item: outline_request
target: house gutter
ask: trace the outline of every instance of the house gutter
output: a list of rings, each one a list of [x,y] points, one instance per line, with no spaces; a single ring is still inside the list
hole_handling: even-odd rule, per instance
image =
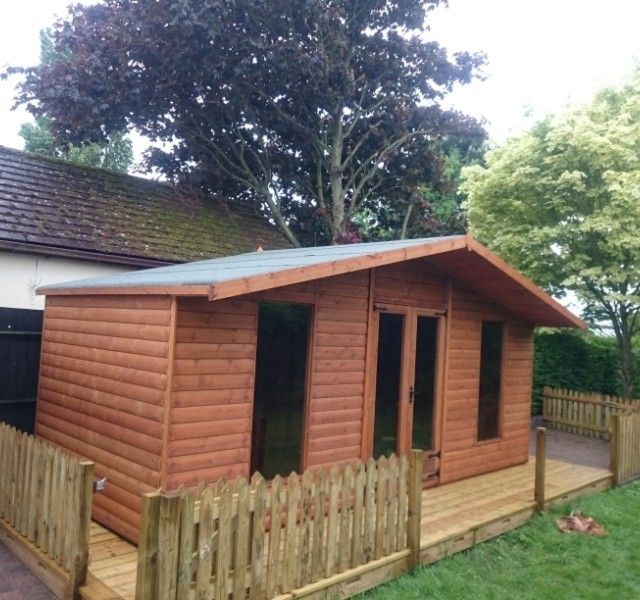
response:
[[[70,258],[92,262],[141,267],[157,267],[171,265],[181,261],[170,261],[155,259],[98,252],[88,251],[49,245],[33,243],[4,240],[0,240],[0,250],[7,250],[11,252],[26,254],[35,254],[50,257]]]

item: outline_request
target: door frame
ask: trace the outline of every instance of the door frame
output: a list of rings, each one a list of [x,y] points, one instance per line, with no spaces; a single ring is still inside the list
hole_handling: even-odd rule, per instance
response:
[[[414,384],[417,323],[418,316],[438,318],[438,325],[436,346],[437,350],[435,376],[433,432],[434,446],[433,451],[439,451],[441,442],[442,416],[442,408],[444,388],[444,374],[446,343],[446,311],[414,305],[404,305],[374,302],[372,308],[372,317],[370,321],[372,349],[369,359],[370,363],[365,369],[371,380],[370,386],[366,386],[369,392],[370,398],[365,398],[365,402],[369,402],[371,407],[370,431],[363,433],[370,440],[367,458],[373,455],[375,423],[376,386],[379,336],[379,318],[381,313],[402,314],[404,319],[398,410],[397,454],[406,454],[411,450],[412,442],[413,412],[409,397],[410,387]]]

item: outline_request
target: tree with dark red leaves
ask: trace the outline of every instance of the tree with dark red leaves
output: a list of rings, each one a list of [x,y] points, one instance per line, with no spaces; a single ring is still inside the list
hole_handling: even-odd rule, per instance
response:
[[[25,71],[18,99],[36,116],[47,115],[58,141],[71,144],[87,140],[102,141],[113,132],[136,129],[156,143],[146,156],[147,166],[159,169],[168,179],[197,185],[231,201],[257,203],[294,244],[343,243],[360,239],[357,217],[366,211],[368,221],[404,223],[424,205],[423,186],[437,189],[443,178],[444,161],[443,147],[457,146],[463,152],[484,139],[484,129],[472,118],[442,107],[442,100],[455,84],[468,82],[477,76],[483,57],[462,52],[452,56],[439,44],[424,39],[427,16],[442,0],[107,0],[96,6],[76,6],[53,28],[57,60]]]

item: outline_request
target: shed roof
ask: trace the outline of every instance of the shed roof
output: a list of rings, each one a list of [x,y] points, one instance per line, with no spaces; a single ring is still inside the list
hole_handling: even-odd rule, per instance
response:
[[[255,252],[233,256],[46,286],[39,289],[37,293],[49,295],[95,294],[169,294],[183,296],[208,296],[211,301],[331,276],[417,259],[424,259],[437,266],[455,280],[474,290],[532,324],[563,327],[586,327],[582,321],[525,277],[468,235],[421,239]]]
[[[284,237],[262,217],[248,208],[228,206],[218,199],[163,183],[89,167],[85,167],[0,146],[0,248],[51,255],[78,257],[96,261],[151,266],[231,255],[253,250],[260,246],[271,248],[291,247]]]

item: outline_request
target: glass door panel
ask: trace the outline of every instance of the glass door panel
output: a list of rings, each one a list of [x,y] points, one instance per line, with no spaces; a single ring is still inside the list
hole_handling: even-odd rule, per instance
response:
[[[434,414],[436,383],[436,363],[438,340],[438,318],[418,315],[416,326],[415,375],[414,373],[413,407],[412,448],[432,451],[434,447]]]
[[[399,407],[401,388],[403,347],[405,323],[405,315],[382,312],[379,316],[379,327],[375,408],[374,431],[374,457],[387,456],[397,451],[398,441],[398,431]]]

